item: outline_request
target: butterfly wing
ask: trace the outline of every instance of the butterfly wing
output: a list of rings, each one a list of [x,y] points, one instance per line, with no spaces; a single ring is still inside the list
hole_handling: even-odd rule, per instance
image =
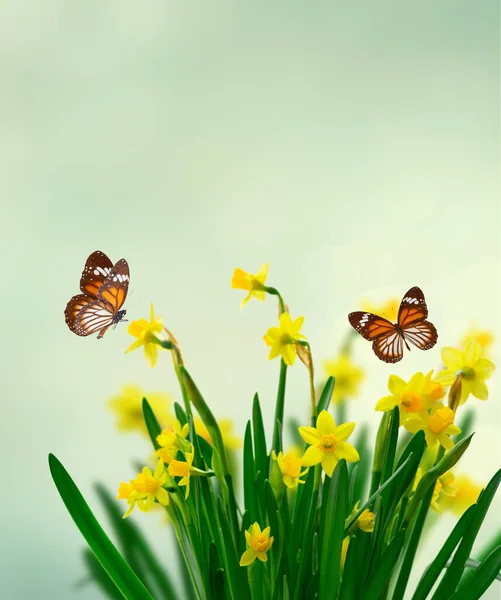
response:
[[[103,336],[105,332],[113,322],[114,313],[110,304],[101,300],[93,300],[83,306],[77,314],[75,318],[72,330],[79,336],[87,336],[99,331],[99,338]]]
[[[372,313],[357,311],[349,314],[348,317],[350,323],[355,330],[367,340],[372,341],[378,337],[384,335],[388,335],[396,331],[395,326],[389,321]]]
[[[438,334],[434,325],[428,321],[420,321],[412,324],[402,329],[404,338],[420,349],[427,350],[433,347],[436,343],[438,339]]]
[[[130,276],[128,264],[125,259],[120,259],[114,266],[99,289],[97,295],[98,300],[102,301],[109,304],[113,313],[116,314],[123,304],[127,295]]]
[[[373,350],[378,358],[386,362],[392,363],[400,361],[403,356],[403,342],[401,334],[391,322],[381,317],[371,313],[358,311],[349,314],[348,317],[351,325],[366,339],[373,342]]]
[[[109,258],[101,251],[95,251],[87,259],[80,281],[80,288],[83,293],[92,296],[93,298],[97,298],[97,292],[113,269],[113,264]]]
[[[414,323],[425,320],[428,316],[428,311],[424,295],[422,291],[419,287],[412,287],[404,296],[399,307],[398,320],[398,324],[400,328],[405,328]]]
[[[403,338],[399,331],[395,330],[388,334],[384,334],[375,339],[372,346],[374,352],[379,359],[388,363],[395,363],[400,361],[403,356]]]
[[[70,330],[76,333],[74,326],[75,320],[77,315],[82,308],[94,300],[93,297],[86,294],[79,294],[71,298],[66,307],[64,312],[65,316],[65,321],[68,326]]]

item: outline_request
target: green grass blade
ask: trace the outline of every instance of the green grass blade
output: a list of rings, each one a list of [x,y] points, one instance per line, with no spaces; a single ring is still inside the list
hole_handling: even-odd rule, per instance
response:
[[[450,557],[468,528],[472,515],[476,508],[476,504],[469,507],[467,511],[463,514],[457,523],[441,549],[434,560],[426,569],[412,597],[412,600],[425,600],[432,589]]]
[[[496,491],[501,481],[501,470],[499,470],[490,481],[486,488],[482,492],[479,498],[469,526],[461,541],[452,561],[445,574],[433,597],[436,600],[447,597],[450,592],[455,590],[460,580],[464,570],[465,564],[471,553],[472,547]]]
[[[83,559],[94,583],[100,588],[104,595],[105,595],[112,600],[123,600],[123,596],[110,578],[93,553],[90,549],[85,549],[83,555]],[[85,584],[91,583],[87,579],[84,583]]]
[[[75,523],[98,560],[122,594],[129,600],[153,600],[152,596],[120,554],[116,548],[104,532],[77,487],[64,467],[54,455],[49,454],[49,465],[52,477],[62,499]]]
[[[322,542],[320,565],[319,600],[325,600],[336,597],[340,582],[340,564],[342,544],[344,537],[344,524],[349,512],[348,499],[348,474],[345,460],[340,460],[336,467],[330,483],[325,522],[325,530]]]
[[[244,465],[244,499],[245,509],[249,511],[251,522],[254,522],[258,520],[257,500],[256,489],[256,478],[253,453],[253,448],[251,426],[250,421],[248,421],[245,432],[244,441],[243,459]]]
[[[356,464],[356,473],[352,473],[353,478],[352,505],[359,501],[365,496],[367,484],[371,467],[371,450],[368,443],[368,427],[364,425],[361,428],[354,444],[360,455],[360,459]]]
[[[335,383],[335,378],[331,375],[327,380],[325,384],[317,404],[317,415],[323,410],[328,410],[331,400],[334,389]]]
[[[377,569],[372,577],[368,580],[367,588],[363,596],[364,600],[378,600],[389,582],[403,546],[405,535],[405,531],[400,531],[390,544],[382,556]]]
[[[157,441],[157,437],[161,432],[161,428],[159,423],[155,416],[151,407],[146,398],[143,398],[142,407],[143,415],[148,432],[149,436],[156,451],[160,448],[160,446]]]
[[[480,599],[491,584],[495,580],[501,569],[501,545],[491,552],[487,558],[481,563],[470,580],[459,588],[459,590],[452,595],[450,600],[475,600]]]
[[[258,394],[256,393],[254,397],[253,406],[252,424],[253,428],[254,448],[255,470],[260,473],[263,480],[268,478],[268,470],[269,464],[267,450],[265,433],[262,414]]]
[[[501,545],[501,530],[499,530],[485,543],[479,552],[475,553],[474,557],[478,562],[482,562],[495,548]],[[475,571],[471,569],[467,569],[464,573],[460,583],[461,586],[468,581],[473,575]]]
[[[351,536],[349,544],[344,568],[342,576],[342,583],[339,600],[354,600],[356,597],[356,592],[358,571],[357,564],[357,536]]]

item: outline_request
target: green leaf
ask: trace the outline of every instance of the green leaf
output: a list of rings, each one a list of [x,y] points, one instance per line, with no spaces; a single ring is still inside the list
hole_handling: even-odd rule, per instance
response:
[[[84,551],[83,556],[84,561],[91,576],[94,581],[105,595],[113,600],[123,600],[123,596],[117,588],[93,553],[93,552],[86,548]],[[84,583],[89,584],[88,579]]]
[[[354,505],[357,501],[361,501],[365,494],[371,466],[370,460],[371,458],[371,450],[368,444],[368,427],[365,425],[361,427],[354,445],[359,453],[360,459],[356,464],[356,473],[353,467],[352,473],[353,485],[351,504]]]
[[[348,477],[346,461],[341,459],[335,469],[330,484],[325,523],[325,531],[322,543],[320,567],[319,598],[323,600],[336,597],[340,582],[340,565],[342,545],[344,534],[344,524],[349,512],[348,499]]]
[[[426,569],[412,597],[412,600],[425,600],[430,592],[441,573],[442,569],[444,569],[451,555],[466,531],[470,523],[472,515],[476,507],[474,505],[469,507],[467,511],[463,514],[457,523],[441,549],[434,560]]]
[[[317,415],[323,410],[328,410],[329,405],[331,400],[334,389],[335,383],[335,378],[331,375],[327,380],[325,384],[317,404]]]
[[[137,525],[131,519],[123,519],[121,507],[103,485],[97,483],[96,490],[102,502],[119,541],[119,545],[126,560],[146,586],[146,575],[155,586],[156,597],[168,600],[176,598],[176,594],[168,574],[160,563],[155,553],[151,548]]]
[[[452,437],[454,444],[471,434],[475,419],[475,411],[471,408],[467,408],[463,415],[462,419],[458,424],[458,426],[462,432]]]
[[[155,416],[151,407],[146,398],[143,398],[142,405],[143,416],[145,421],[146,426],[151,440],[155,450],[159,450],[160,446],[157,441],[157,437],[161,432],[161,428],[158,421]]]
[[[354,600],[356,597],[356,592],[358,572],[357,559],[357,536],[351,536],[348,547],[343,573],[342,578],[342,583],[339,600]]]
[[[49,465],[52,477],[60,495],[76,525],[99,561],[117,587],[128,600],[153,600],[152,596],[120,554],[104,532],[75,484],[63,466],[54,455],[49,454]]]
[[[188,422],[187,416],[183,408],[176,402],[174,404],[174,409],[176,417],[179,421],[182,427],[183,426]]]
[[[378,600],[380,596],[389,582],[403,546],[405,535],[405,531],[400,531],[395,537],[383,554],[377,567],[374,571],[374,575],[369,579],[366,590],[364,594],[364,600]]]
[[[268,478],[268,472],[269,464],[263,420],[258,394],[256,393],[254,397],[253,406],[253,413],[252,422],[253,428],[254,448],[255,470],[261,474],[260,476],[264,479]]]
[[[457,549],[451,563],[446,572],[433,597],[436,600],[447,597],[447,594],[456,589],[464,570],[466,562],[470,555],[474,542],[486,515],[495,493],[501,481],[501,468],[493,477],[485,489],[481,493],[477,501],[476,508],[471,519],[470,524]]]
[[[495,549],[489,555],[479,566],[470,580],[459,588],[459,590],[452,595],[450,600],[475,600],[480,599],[491,584],[495,580],[501,569],[501,545]]]
[[[248,421],[245,432],[244,441],[243,459],[244,465],[244,499],[245,509],[249,511],[251,521],[254,522],[258,520],[257,509],[256,481],[255,472],[251,426],[250,420]]]

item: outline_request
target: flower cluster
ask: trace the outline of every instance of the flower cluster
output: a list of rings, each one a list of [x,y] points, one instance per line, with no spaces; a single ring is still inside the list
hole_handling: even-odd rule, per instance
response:
[[[136,477],[128,483],[121,483],[116,497],[127,501],[129,507],[124,516],[124,518],[130,515],[136,504],[141,511],[145,512],[150,511],[156,501],[163,506],[169,505],[169,495],[164,487],[167,481],[167,474],[165,471],[163,460],[159,459],[153,474],[149,467],[144,467],[141,472]]]

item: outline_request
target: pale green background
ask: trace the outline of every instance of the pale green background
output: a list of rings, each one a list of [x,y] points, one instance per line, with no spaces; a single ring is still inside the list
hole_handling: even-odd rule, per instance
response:
[[[83,542],[51,484],[45,456],[51,450],[63,461],[95,508],[92,484],[97,478],[113,488],[132,475],[132,459],[149,455],[149,447],[143,440],[118,435],[104,403],[127,380],[151,389],[177,390],[167,354],[152,372],[139,353],[123,355],[131,339],[122,325],[101,340],[76,338],[64,325],[63,308],[75,292],[86,256],[96,248],[130,263],[133,293],[126,306],[130,318],[146,317],[150,300],[181,342],[187,364],[217,415],[231,416],[242,434],[254,391],[259,390],[268,420],[272,414],[279,362],[268,362],[262,335],[276,320],[275,302],[253,303],[240,313],[241,294],[228,287],[235,266],[253,271],[269,260],[271,283],[281,289],[294,315],[305,315],[305,331],[319,360],[334,354],[347,328],[347,316],[363,294],[379,301],[419,284],[425,290],[440,342],[430,353],[414,351],[395,367],[379,363],[362,339],[356,348],[357,359],[371,372],[351,417],[376,422],[373,405],[385,392],[389,373],[408,376],[440,365],[440,345],[454,345],[473,320],[499,334],[500,276],[498,5],[495,1],[343,2],[84,2],[11,0],[0,6],[0,169],[2,285],[2,412],[0,444],[2,492],[0,570],[2,599],[101,598],[95,589],[72,590],[85,573],[79,555]],[[494,375],[489,402],[470,401],[478,408],[477,435],[460,468],[485,483],[500,465],[500,406],[498,376]],[[301,417],[307,410],[307,375],[300,364],[292,369],[287,409]],[[167,563],[171,552],[163,528],[154,538]],[[420,574],[441,541],[440,535],[420,559],[416,574]],[[154,531],[159,515],[137,516]],[[455,521],[445,514],[441,534],[445,536]],[[500,524],[492,513],[482,533]]]

